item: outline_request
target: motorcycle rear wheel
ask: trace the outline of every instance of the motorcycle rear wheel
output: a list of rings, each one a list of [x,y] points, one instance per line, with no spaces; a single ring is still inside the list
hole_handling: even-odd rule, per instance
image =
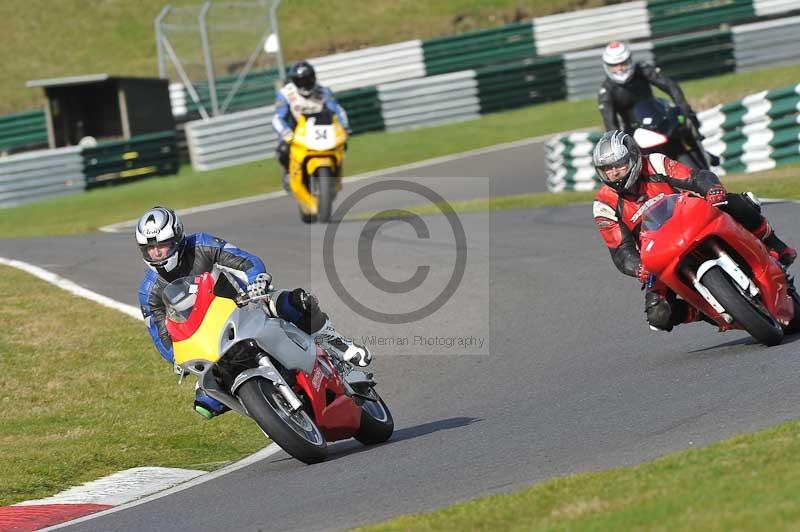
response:
[[[333,206],[333,199],[335,191],[335,178],[330,167],[320,167],[316,172],[319,190],[318,198],[318,214],[317,219],[319,223],[329,223]]]
[[[768,346],[773,346],[781,343],[784,336],[783,328],[760,304],[753,301],[748,294],[743,293],[739,286],[730,279],[720,267],[712,267],[702,276],[702,283],[739,325],[758,341]]]
[[[354,437],[356,440],[365,445],[372,445],[385,442],[390,438],[393,433],[394,425],[391,413],[383,400],[379,396],[377,401],[364,400],[361,406],[361,423],[359,428]]]
[[[264,378],[256,377],[242,384],[237,393],[250,416],[267,436],[293,457],[307,464],[311,464],[324,461],[327,455],[327,442],[320,430],[305,410],[291,413],[286,401],[272,382]]]

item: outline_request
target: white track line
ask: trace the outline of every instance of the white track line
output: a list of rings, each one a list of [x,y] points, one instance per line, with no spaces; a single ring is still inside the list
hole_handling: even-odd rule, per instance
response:
[[[213,472],[207,473],[173,487],[128,503],[83,517],[63,523],[42,529],[39,532],[54,530],[68,526],[71,526],[94,518],[107,515],[153,501],[166,496],[171,495],[238,470],[264,459],[282,450],[277,444],[272,443],[260,451]]]
[[[104,306],[121,312],[129,316],[139,320],[143,319],[140,308],[122,303],[87,289],[75,283],[56,274],[34,265],[20,261],[7,259],[0,257],[0,264],[20,269],[53,285],[80,297],[91,300]]]
[[[47,528],[42,530],[52,530],[125,509],[175,493],[214,479],[262,460],[281,450],[279,446],[273,443],[260,451],[213,472],[203,474],[193,479],[173,487],[131,502],[91,515]],[[73,282],[41,268],[18,260],[11,260],[0,257],[0,264],[16,268],[28,273],[75,295],[98,303],[102,305],[124,313],[138,320],[142,319],[141,311],[136,307],[124,304],[82,287]],[[40,501],[30,501],[36,504]]]

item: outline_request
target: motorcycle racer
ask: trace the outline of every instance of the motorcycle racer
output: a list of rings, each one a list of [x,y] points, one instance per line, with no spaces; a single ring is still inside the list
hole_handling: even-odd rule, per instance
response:
[[[611,131],[604,134],[594,148],[592,158],[597,174],[603,184],[596,194],[593,206],[593,216],[598,230],[610,252],[615,265],[623,274],[631,276],[646,284],[645,309],[648,323],[655,329],[669,331],[676,325],[703,319],[695,309],[682,300],[678,300],[673,292],[653,279],[642,266],[638,246],[642,218],[645,210],[659,194],[671,194],[679,190],[695,192],[730,215],[765,244],[773,257],[786,267],[792,264],[797,256],[796,250],[785,244],[777,235],[761,212],[760,206],[751,194],[728,193],[713,172],[706,170],[694,170],[661,154],[643,155],[639,146],[631,136],[622,131]]]
[[[316,298],[301,288],[290,290],[272,290],[271,278],[260,258],[213,235],[201,232],[185,235],[182,221],[171,208],[156,206],[144,213],[136,224],[135,237],[144,261],[148,268],[141,283],[138,294],[141,310],[152,341],[163,358],[170,363],[174,363],[172,342],[165,323],[166,311],[162,296],[163,288],[178,278],[210,272],[215,264],[235,274],[250,297],[269,294],[269,310],[271,315],[291,322],[310,335],[332,356],[362,367],[370,363],[372,357],[366,347],[357,345],[337,332],[324,312],[320,309]],[[197,389],[194,406],[197,412],[209,419],[226,411],[226,406]]]
[[[289,193],[288,178],[289,148],[293,138],[298,116],[302,114],[311,114],[319,112],[325,107],[336,114],[343,128],[349,132],[349,122],[346,112],[337,102],[331,90],[317,83],[315,71],[311,64],[306,61],[300,61],[292,66],[289,76],[290,80],[277,94],[272,126],[279,136],[279,143],[276,149],[276,156],[283,169],[283,187]]]

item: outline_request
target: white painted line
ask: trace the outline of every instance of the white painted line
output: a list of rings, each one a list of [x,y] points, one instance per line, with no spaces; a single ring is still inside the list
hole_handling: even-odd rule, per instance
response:
[[[139,320],[143,319],[140,308],[122,303],[82,287],[74,282],[36,266],[20,261],[7,259],[0,257],[0,264],[16,268],[24,271],[77,296],[93,301],[107,307],[121,312],[129,316]]]
[[[82,485],[73,487],[50,497],[19,503],[13,506],[21,506],[59,504],[98,504],[116,506],[125,504],[190,480],[206,473],[206,471],[175,468],[153,467],[138,467],[114,473],[100,479],[88,482]]]
[[[202,475],[181,484],[128,503],[106,510],[70,521],[39,530],[39,532],[54,530],[86,521],[98,517],[107,515],[153,501],[166,496],[171,495],[246,467],[254,463],[265,459],[281,450],[277,444],[273,443],[260,451],[241,460],[213,472]]]
[[[519,147],[542,142],[557,134],[548,134],[509,142],[415,162],[388,168],[372,171],[344,178],[343,183],[350,183],[381,176],[385,174],[409,170],[449,162],[456,160]],[[175,211],[180,215],[204,212],[230,207],[234,207],[287,196],[286,192],[281,190],[274,192],[237,199],[203,205]],[[135,219],[116,223],[99,228],[100,231],[114,233],[132,229],[139,219]]]
[[[79,503],[120,504],[116,507],[65,523],[41,530],[52,530],[151,501],[178,492],[237,470],[264,459],[281,450],[274,442],[260,451],[211,473],[199,471],[150,467],[137,468],[113,474],[107,477],[67,490],[49,498],[20,503],[17,505],[29,505]],[[20,269],[77,296],[91,300],[140,320],[142,316],[139,308],[121,303],[91,291],[53,273],[36,266],[20,261],[7,259],[0,257],[0,264]]]

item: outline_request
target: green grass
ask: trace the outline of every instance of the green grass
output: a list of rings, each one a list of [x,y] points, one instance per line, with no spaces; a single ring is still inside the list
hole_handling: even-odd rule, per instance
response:
[[[108,0],[90,3],[80,0],[3,0],[0,4],[0,33],[3,37],[3,76],[0,82],[0,114],[43,106],[43,90],[25,88],[28,80],[102,73],[131,76],[157,77],[154,20],[167,3],[175,7],[195,6],[193,11],[176,12],[166,21],[173,24],[196,24],[201,0],[166,1],[162,0]],[[612,3],[607,0],[447,0],[432,2],[421,0],[389,1],[336,0],[335,4],[322,9],[318,0],[284,0],[278,11],[279,26],[285,59],[291,61],[384,44],[451,34],[473,29],[497,26],[528,18]],[[229,10],[211,7],[209,19],[212,23],[210,33],[217,75],[227,74],[226,65],[245,62],[265,30],[261,12],[246,11],[244,22],[226,14]],[[170,33],[171,41],[193,80],[205,79],[199,36],[196,32]],[[240,31],[224,31],[213,27],[214,21],[242,26]],[[331,16],[333,10],[348,16]],[[180,79],[170,67],[174,81]],[[260,61],[255,68],[266,66]]]
[[[193,412],[194,378],[179,387],[169,365],[157,354],[142,322],[74,296],[13,268],[0,267],[5,289],[0,314],[0,404],[2,423],[0,450],[5,465],[0,476],[0,506],[47,496],[66,488],[128,468],[140,466],[182,467],[209,470],[258,450],[268,443],[254,423],[232,413],[207,422]]]
[[[791,531],[800,528],[800,422],[794,421],[757,433],[741,436],[704,448],[677,453],[640,466],[559,478],[511,493],[484,498],[429,513],[404,516],[382,524],[357,529],[364,532],[415,531],[470,531],[585,530],[608,531],[736,530]]]
[[[209,172],[194,172],[187,166],[182,168],[179,176],[150,179],[118,186],[99,189],[76,195],[3,210],[0,219],[0,238],[75,234],[90,231],[107,224],[135,218],[152,205],[162,203],[177,209],[267,192],[279,188],[279,174],[276,161],[269,159],[253,163]],[[576,102],[556,102],[488,115],[476,120],[403,132],[378,132],[356,136],[351,139],[345,167],[346,176],[538,135],[552,134],[566,130],[598,126],[599,117],[594,100],[583,100]],[[800,65],[718,77],[684,84],[691,101],[702,99],[709,105],[735,100],[759,90],[789,85],[800,80]]]

